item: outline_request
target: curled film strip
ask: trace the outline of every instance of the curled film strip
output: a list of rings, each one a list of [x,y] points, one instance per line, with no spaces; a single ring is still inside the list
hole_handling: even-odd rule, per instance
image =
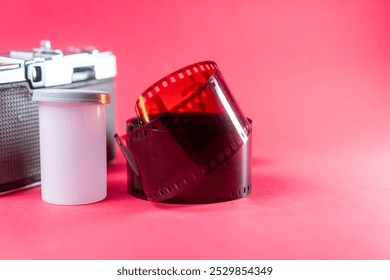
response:
[[[251,121],[243,115],[215,63],[211,61],[205,61],[188,66],[177,71],[160,80],[147,89],[138,99],[136,103],[136,109],[137,117],[127,121],[126,134],[126,146],[122,143],[120,138],[116,135],[118,143],[128,162],[128,192],[135,196],[157,202],[186,203],[207,203],[225,201],[243,197],[249,194],[251,190],[251,154],[252,130]]]

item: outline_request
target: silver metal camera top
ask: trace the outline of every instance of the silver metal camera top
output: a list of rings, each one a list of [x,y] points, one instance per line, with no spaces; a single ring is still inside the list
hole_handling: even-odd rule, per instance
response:
[[[37,88],[46,87],[69,84],[76,82],[88,80],[98,80],[116,77],[116,57],[110,52],[101,52],[95,48],[90,47],[82,49],[71,48],[64,52],[61,50],[51,48],[51,42],[47,40],[42,40],[39,48],[35,48],[29,51],[12,51],[5,53],[0,53],[0,84],[27,80],[33,88]]]
[[[57,49],[53,50],[52,48],[51,50],[51,42],[48,40],[42,40],[40,43],[40,48],[36,48],[34,49],[35,57],[43,57],[52,59],[61,58],[63,57],[63,53],[61,50]]]
[[[46,59],[58,59],[63,57],[63,53],[61,50],[57,49],[51,49],[51,42],[48,40],[43,40],[40,42],[40,46],[39,48],[35,48],[31,51],[11,51],[9,55],[12,58],[18,59],[35,61],[40,60],[42,61]]]
[[[10,70],[12,69],[16,69],[20,67],[20,63],[14,63],[0,62],[0,71]]]

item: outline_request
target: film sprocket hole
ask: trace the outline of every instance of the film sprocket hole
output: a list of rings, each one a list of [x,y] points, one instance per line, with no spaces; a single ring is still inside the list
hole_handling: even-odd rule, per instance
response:
[[[32,101],[32,90],[39,88],[53,88],[97,90],[111,93],[111,104],[107,106],[107,160],[110,161],[115,158],[115,146],[113,136],[115,132],[115,118],[114,114],[115,96],[114,79],[116,75],[116,59],[111,51],[100,51],[94,48],[77,49],[73,48],[66,50],[52,49],[50,41],[41,41],[40,47],[25,51],[10,51],[0,53],[0,192],[8,191],[40,181],[39,121],[38,116],[38,105]]]

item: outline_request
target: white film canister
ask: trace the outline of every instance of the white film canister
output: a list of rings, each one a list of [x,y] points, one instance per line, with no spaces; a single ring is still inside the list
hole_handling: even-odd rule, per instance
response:
[[[37,102],[39,106],[40,154],[41,166],[41,183],[42,199],[48,203],[64,205],[74,205],[91,203],[103,200],[107,195],[106,137],[106,117],[105,104],[110,103],[110,94],[104,92],[84,90],[46,89],[38,89],[33,92],[33,100]]]

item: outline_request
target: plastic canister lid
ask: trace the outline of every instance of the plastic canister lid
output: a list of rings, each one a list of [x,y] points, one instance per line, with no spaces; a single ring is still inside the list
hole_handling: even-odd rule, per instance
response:
[[[85,90],[73,89],[38,89],[33,91],[33,95],[32,100],[36,101],[55,102],[77,102],[90,103],[109,104],[111,101],[110,94],[106,92],[100,91]]]

